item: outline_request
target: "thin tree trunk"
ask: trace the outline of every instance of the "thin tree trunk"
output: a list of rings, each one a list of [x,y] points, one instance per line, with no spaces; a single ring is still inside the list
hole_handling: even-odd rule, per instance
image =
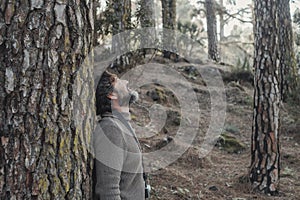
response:
[[[111,0],[112,11],[111,14],[112,35],[113,35],[112,42],[112,52],[116,52],[120,46],[121,41],[118,41],[121,39],[115,35],[120,34],[123,30],[124,32],[124,25],[122,25],[123,6],[123,1],[115,0]]]
[[[175,33],[174,31],[176,30],[176,0],[161,0],[162,6],[162,14],[163,28],[167,30],[163,31],[163,36],[162,40],[163,40],[164,53],[164,57],[169,58],[171,58],[171,55],[176,53],[175,44],[176,46],[176,40]],[[173,31],[169,31],[171,30],[175,30]]]
[[[88,105],[94,105],[92,65],[82,65],[84,59],[91,50],[93,42],[93,16],[92,1],[68,1],[64,3],[60,1],[16,1],[3,1],[0,6],[0,27],[1,31],[0,42],[0,190],[0,199],[91,199],[91,189],[92,159],[88,147],[93,129],[94,108]]]
[[[225,37],[225,32],[224,30],[225,24],[223,12],[224,4],[223,0],[219,0],[219,4],[221,9],[220,9],[219,13],[220,21],[220,27],[219,25],[220,29],[220,41],[223,41]]]
[[[112,51],[113,53],[117,53],[118,57],[115,62],[114,65],[121,66],[125,66],[129,64],[130,63],[130,59],[129,54],[127,55],[120,55],[119,52],[129,52],[130,46],[130,38],[127,37],[128,34],[124,34],[123,32],[127,30],[131,29],[131,0],[111,0],[113,10],[112,15],[112,22],[111,20],[112,28],[112,32],[113,36],[112,41]]]
[[[293,36],[292,23],[290,11],[290,0],[278,0],[278,13],[279,31],[278,36],[279,34],[279,43],[280,51],[279,49],[280,63],[280,88],[282,100],[285,101],[288,95],[291,91],[295,83],[297,74],[296,69],[296,64],[294,50],[294,43]]]
[[[208,45],[208,54],[209,58],[217,62],[221,61],[220,60],[219,49],[218,45],[217,28],[216,13],[215,4],[214,0],[206,0],[205,3],[206,10],[207,26]]]
[[[170,0],[161,0],[162,6],[162,18],[163,28],[166,29],[171,29],[170,20],[170,14],[169,16],[170,10],[169,1],[172,1]],[[169,34],[167,33],[171,32],[167,30],[163,30],[163,35],[162,39],[163,47],[164,57],[169,58],[170,58],[170,52],[171,50],[167,48],[171,42]]]
[[[140,10],[141,14],[140,19],[141,27],[155,27],[155,23],[154,8],[154,0],[140,0]]]
[[[100,37],[99,31],[100,32],[101,30],[101,26],[102,26],[100,18],[100,16],[97,12],[97,10],[101,7],[101,3],[100,1],[102,0],[93,0],[93,11],[94,27],[94,40],[93,44],[94,46],[98,46],[99,45],[99,41],[98,41]]]
[[[170,19],[170,27],[172,30],[176,30],[176,0],[170,0],[169,3],[170,11],[169,9],[170,13],[169,11]]]
[[[277,59],[278,46],[277,39],[277,14],[276,16],[277,9],[276,0],[256,0],[254,8],[255,18],[254,32],[255,36],[255,53],[254,66],[255,70],[254,93],[254,108],[252,134],[251,155],[251,159],[250,178],[253,188],[268,194],[276,194],[278,191],[280,168],[280,145],[279,140],[280,114],[279,110],[280,100],[280,91],[278,73],[278,65],[279,63]]]
[[[141,47],[143,50],[144,57],[147,53],[146,48],[149,47],[153,47],[156,39],[155,22],[154,4],[154,0],[140,0],[140,19],[141,27],[144,28],[145,28],[141,36],[140,40],[141,44]],[[149,53],[151,53],[151,50],[148,50]]]

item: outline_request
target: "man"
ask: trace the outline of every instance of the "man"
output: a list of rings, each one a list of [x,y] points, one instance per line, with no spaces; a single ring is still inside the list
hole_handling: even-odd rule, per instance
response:
[[[122,80],[115,75],[105,71],[97,85],[96,96],[96,114],[101,116],[101,120],[97,125],[94,135],[94,142],[95,162],[94,173],[95,171],[94,199],[101,200],[140,200],[145,199],[145,184],[143,174],[142,158],[140,145],[134,132],[129,122],[130,118],[129,108],[129,104],[137,100],[139,94],[128,89],[128,81]]]

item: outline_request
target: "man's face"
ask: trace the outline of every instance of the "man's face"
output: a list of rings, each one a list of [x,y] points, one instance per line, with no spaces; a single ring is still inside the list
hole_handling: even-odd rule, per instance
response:
[[[115,79],[114,91],[117,95],[120,107],[121,106],[129,106],[129,104],[134,102],[137,101],[138,97],[138,93],[129,89],[128,86],[128,82],[127,80],[123,80],[118,78]]]

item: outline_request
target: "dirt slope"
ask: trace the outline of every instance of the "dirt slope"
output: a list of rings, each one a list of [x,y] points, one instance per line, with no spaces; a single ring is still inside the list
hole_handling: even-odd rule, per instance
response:
[[[247,77],[242,81],[243,77],[237,77],[231,73],[229,69],[224,66],[217,66],[222,72],[226,87],[227,105],[226,120],[222,137],[207,157],[199,159],[199,148],[207,130],[210,119],[210,95],[200,75],[193,69],[193,65],[184,63],[171,63],[170,65],[190,81],[198,98],[201,111],[200,122],[199,126],[200,130],[193,143],[189,148],[178,160],[167,167],[151,173],[149,175],[152,188],[152,195],[151,200],[201,199],[248,200],[252,199],[271,200],[275,199],[290,200],[300,200],[300,162],[299,158],[300,144],[300,125],[298,107],[286,105],[282,113],[282,131],[281,138],[282,166],[280,190],[280,195],[276,197],[269,197],[263,194],[255,194],[250,190],[247,178],[248,168],[250,164],[250,143],[252,119],[252,97],[253,89]],[[154,103],[162,104],[167,110],[167,119],[164,127],[151,138],[141,139],[142,147],[145,152],[154,151],[168,145],[169,142],[177,142],[174,138],[180,124],[180,106],[176,97],[170,90],[161,85],[153,84],[140,88],[141,100],[138,105],[135,105],[131,108],[132,118],[134,122],[142,126],[148,123],[150,119],[147,110]],[[232,138],[233,143],[230,143]]]

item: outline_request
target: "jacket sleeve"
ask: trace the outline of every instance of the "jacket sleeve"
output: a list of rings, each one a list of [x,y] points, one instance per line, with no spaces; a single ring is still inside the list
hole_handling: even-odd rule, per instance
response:
[[[120,184],[122,168],[124,160],[126,148],[125,142],[122,133],[120,129],[115,126],[97,126],[94,138],[95,166],[96,178],[95,189],[94,193],[95,193],[96,198],[93,199],[110,200],[121,200]]]

